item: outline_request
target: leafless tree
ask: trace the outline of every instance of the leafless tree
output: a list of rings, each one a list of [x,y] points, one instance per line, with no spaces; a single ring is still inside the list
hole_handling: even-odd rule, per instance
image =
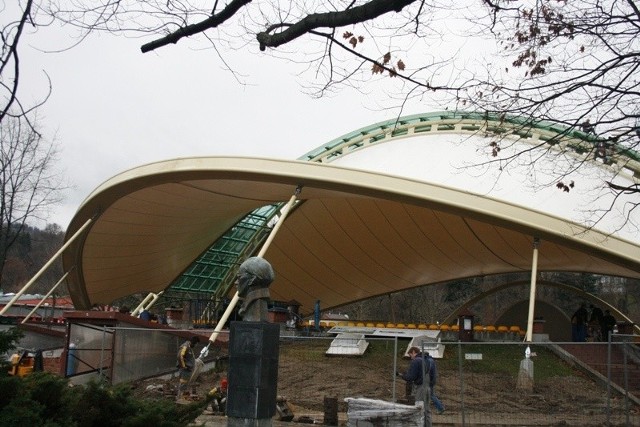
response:
[[[152,40],[141,44],[141,52],[149,52],[190,39],[203,39],[213,47],[223,60],[225,51],[254,47],[265,53],[284,56],[288,59],[313,69],[315,77],[321,76],[317,95],[336,85],[353,85],[357,79],[370,79],[372,75],[397,77],[405,84],[430,90],[440,87],[432,79],[415,78],[412,74],[421,68],[409,69],[402,57],[408,46],[437,35],[426,36],[433,8],[424,0],[357,0],[330,2],[316,0],[281,2],[258,0],[230,0],[223,4],[215,0],[211,2],[147,0],[143,2],[129,1],[107,1],[98,6],[87,0],[76,0],[65,6],[57,0],[50,0],[49,14],[66,23],[75,26],[87,32],[102,31],[138,36]],[[435,61],[428,66],[422,65],[422,70],[437,69],[439,63]]]
[[[61,176],[54,168],[56,160],[56,145],[44,139],[35,128],[36,118],[28,123],[24,116],[15,116],[7,115],[0,124],[0,281],[9,250],[19,237],[29,221],[44,219],[47,209],[59,201],[60,192],[63,188]]]
[[[408,102],[417,102],[421,105],[445,105],[451,110],[480,112],[491,118],[500,117],[506,121],[515,116],[523,134],[528,127],[541,125],[558,126],[557,141],[542,141],[538,144],[509,154],[500,146],[514,141],[491,141],[490,151],[496,158],[486,160],[502,170],[512,163],[522,166],[522,157],[534,169],[542,156],[551,153],[559,159],[553,178],[542,185],[556,185],[560,191],[572,191],[571,174],[592,159],[621,168],[640,160],[634,150],[640,140],[639,81],[637,77],[640,54],[640,13],[634,0],[582,0],[571,2],[560,0],[469,0],[455,3],[430,0],[354,0],[330,2],[313,0],[278,2],[267,0],[238,0],[199,2],[186,0],[106,1],[98,5],[88,0],[59,1],[49,0],[51,15],[88,33],[94,31],[118,32],[143,37],[141,52],[149,52],[190,39],[206,40],[226,62],[225,49],[253,49],[290,59],[313,72],[312,84],[317,97],[341,85],[356,86],[386,77],[385,93],[396,94],[394,108],[401,108]],[[616,198],[637,206],[634,196],[640,189],[636,183],[612,179],[602,184]],[[557,144],[565,136],[577,137],[586,143],[577,150]]]
[[[469,0],[454,6],[434,0],[357,0],[330,2],[308,0],[283,3],[266,0],[231,0],[226,2],[162,1],[105,1],[99,5],[87,0],[62,1],[50,0],[50,15],[87,31],[103,31],[141,35],[152,41],[141,42],[141,52],[149,52],[198,36],[205,39],[221,53],[221,48],[254,45],[262,51],[282,52],[290,60],[313,63],[326,79],[325,84],[349,84],[350,80],[378,74],[390,75],[402,80],[403,96],[419,97],[439,89],[456,95],[459,108],[525,116],[537,121],[546,120],[584,131],[637,143],[635,123],[640,117],[636,107],[638,52],[638,8],[632,0],[582,0],[575,2],[548,0],[533,2],[522,0]],[[452,66],[450,60],[461,53],[440,41],[453,34],[488,41],[495,39],[502,45],[503,61],[493,58],[487,62],[489,78],[479,78],[478,63]],[[451,23],[456,20],[467,20],[463,26]],[[472,65],[474,70],[463,69]]]
[[[0,112],[0,124],[9,116],[21,117],[30,125],[30,113],[46,102],[51,90],[51,86],[48,77],[45,73],[50,88],[47,93],[42,94],[42,99],[34,105],[21,103],[19,94],[21,75],[20,49],[28,28],[34,28],[38,26],[34,17],[34,10],[36,6],[33,0],[27,0],[9,4],[2,4],[2,17],[0,31],[1,54],[0,59],[0,93],[1,97]]]
[[[35,0],[23,0],[15,2],[1,2],[0,35],[1,50],[0,59],[0,267],[0,283],[9,251],[21,234],[29,221],[34,222],[43,219],[49,207],[58,201],[59,192],[63,190],[61,176],[53,169],[56,158],[56,145],[45,139],[38,129],[37,109],[47,101],[51,91],[51,85],[47,75],[48,90],[41,94],[41,100],[24,102],[21,98],[21,47],[26,43],[25,39],[31,31],[48,24],[44,22],[38,23],[35,17],[40,5]]]
[[[495,61],[488,78],[476,81],[475,89],[458,100],[467,106],[505,117],[509,115],[520,117],[522,124],[544,123],[562,130],[557,137],[577,136],[588,143],[579,147],[584,155],[556,170],[557,176],[568,177],[583,161],[596,159],[615,168],[638,162],[638,156],[635,152],[640,142],[640,80],[637,75],[640,64],[640,10],[633,0],[530,1],[484,0],[491,17],[485,30],[494,34],[501,48],[500,60]],[[609,180],[606,185],[619,197],[633,198],[640,190],[637,183],[620,184]],[[571,189],[559,182],[558,188],[566,192]],[[546,140],[540,148],[551,149]],[[504,161],[500,154],[494,152],[496,158]],[[555,147],[556,153],[563,153]]]

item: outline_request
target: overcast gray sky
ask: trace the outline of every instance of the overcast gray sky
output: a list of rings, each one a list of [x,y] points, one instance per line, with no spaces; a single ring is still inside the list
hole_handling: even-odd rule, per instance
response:
[[[294,159],[322,144],[351,131],[376,122],[393,118],[400,110],[383,111],[379,105],[392,106],[396,101],[387,100],[383,90],[369,95],[346,89],[330,97],[316,99],[304,93],[305,78],[295,74],[300,68],[286,61],[247,51],[227,54],[227,58],[237,71],[245,75],[241,84],[226,70],[213,50],[196,50],[187,42],[169,46],[147,54],[140,53],[141,40],[102,34],[93,35],[77,46],[64,52],[46,52],[69,46],[74,42],[66,31],[51,26],[25,38],[22,55],[22,90],[35,100],[46,92],[45,71],[50,77],[54,88],[51,97],[40,110],[41,122],[47,136],[55,135],[60,148],[60,166],[71,188],[64,194],[64,202],[52,212],[49,221],[65,228],[84,198],[103,181],[127,169],[151,162],[178,157],[220,155],[237,155]],[[426,107],[403,109],[403,115],[434,110]]]
[[[399,79],[372,77],[367,94],[348,88],[318,100],[305,93],[314,76],[313,70],[298,74],[306,68],[300,56],[289,52],[287,60],[274,58],[260,52],[255,44],[223,54],[225,60],[240,76],[241,82],[228,70],[213,49],[196,49],[197,42],[185,40],[142,55],[140,47],[147,39],[128,38],[111,34],[93,34],[75,47],[64,51],[58,51],[74,44],[73,30],[52,25],[27,35],[22,44],[21,65],[22,103],[40,99],[47,91],[45,73],[51,78],[53,89],[51,97],[40,110],[40,123],[47,137],[55,137],[60,150],[60,167],[69,185],[62,203],[51,212],[49,221],[65,228],[84,199],[104,181],[126,170],[152,162],[180,157],[230,155],[294,159],[315,148],[344,134],[374,123],[395,118],[398,114],[407,115],[455,108],[456,105],[428,103],[425,98],[412,100],[400,112],[398,99],[386,95],[399,89]],[[442,39],[432,50],[442,55],[454,51],[461,59],[461,69],[475,69],[474,56],[491,59],[489,43],[472,37],[461,37],[452,41],[453,50]],[[451,148],[443,148],[443,154],[430,156],[440,160],[451,157]],[[549,200],[559,201],[556,190],[550,186]],[[513,185],[509,176],[506,183]]]

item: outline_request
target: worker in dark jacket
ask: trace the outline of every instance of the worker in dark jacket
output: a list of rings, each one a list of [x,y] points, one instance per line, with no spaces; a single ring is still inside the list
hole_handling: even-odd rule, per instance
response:
[[[406,381],[411,382],[416,403],[420,401],[424,402],[425,414],[425,426],[431,426],[431,414],[429,405],[427,400],[428,392],[429,375],[430,365],[428,358],[424,357],[419,348],[414,346],[408,350],[408,354],[411,359],[408,371],[403,374],[398,371],[397,375]]]
[[[401,378],[410,383],[412,383],[414,395],[416,401],[424,400],[425,394],[424,388],[425,384],[424,381],[425,376],[428,381],[428,360],[423,373],[423,364],[424,358],[418,347],[411,347],[408,352],[408,354],[411,360],[408,371],[404,374],[398,373]]]
[[[572,340],[575,342],[582,342],[586,341],[587,333],[587,329],[589,314],[586,307],[586,303],[582,303],[579,308],[573,315],[571,318],[572,328]]]

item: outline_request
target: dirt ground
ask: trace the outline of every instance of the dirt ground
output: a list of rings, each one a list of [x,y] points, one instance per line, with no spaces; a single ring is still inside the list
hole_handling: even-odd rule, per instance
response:
[[[517,425],[603,425],[605,419],[602,408],[606,400],[606,390],[582,374],[537,381],[531,393],[516,392],[513,377],[496,374],[475,374],[464,382],[464,403],[460,397],[460,381],[457,369],[439,369],[438,395],[446,407],[445,415],[434,415],[434,425],[458,424],[463,403],[467,414],[472,414],[477,420],[484,420],[483,416],[490,416],[494,422],[481,421],[469,424],[498,425],[512,425],[517,421]],[[284,397],[294,415],[294,421],[322,423],[325,397],[336,398],[342,426],[347,413],[346,397],[363,397],[391,401],[392,393],[390,376],[380,374],[377,363],[385,364],[384,369],[388,372],[388,360],[378,361],[375,357],[363,358],[349,358],[317,357],[301,360],[301,354],[296,351],[281,351],[279,360],[278,395]],[[139,397],[170,399],[175,401],[177,378],[163,380],[151,379],[135,383],[135,392]],[[202,373],[190,388],[194,400],[206,399],[207,393],[226,376],[225,363],[221,361],[216,369]],[[396,381],[396,397],[401,404],[405,396],[404,380]],[[623,407],[623,398],[615,395],[611,402],[614,409]],[[212,422],[199,424],[211,426],[218,425]],[[403,361],[402,370],[408,362]]]

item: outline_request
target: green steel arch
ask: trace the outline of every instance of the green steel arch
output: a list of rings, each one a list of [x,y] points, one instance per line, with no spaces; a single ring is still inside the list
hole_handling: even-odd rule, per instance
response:
[[[339,137],[303,155],[297,159],[311,162],[328,163],[340,157],[374,145],[419,135],[452,134],[462,134],[516,138],[534,145],[548,145],[551,149],[555,146],[573,153],[577,158],[594,161],[594,153],[600,140],[595,135],[559,126],[551,122],[533,121],[515,117],[483,113],[466,113],[445,111],[411,115],[372,124]],[[269,224],[278,214],[283,205],[268,205],[256,210],[244,218],[213,244],[169,286],[162,298],[192,298],[194,294],[203,296],[213,302],[206,311],[217,310],[223,298],[229,294],[234,284],[236,270],[242,260],[256,253],[268,235]],[[615,149],[602,166],[611,168],[618,174],[624,175],[634,180],[640,179],[640,153],[629,149]]]
[[[525,120],[521,118],[480,113],[435,112],[426,114],[411,115],[370,125],[339,137],[305,154],[298,159],[326,163],[339,157],[373,145],[391,141],[395,139],[421,135],[450,133],[463,134],[479,134],[485,136],[496,136],[517,138],[533,145],[546,144],[550,147],[557,146],[574,152],[576,156],[587,159],[592,158],[599,142],[612,142],[600,139],[595,135],[562,127],[550,122]],[[628,169],[635,179],[640,177],[640,153],[630,149],[615,147],[606,163],[610,167],[621,170]]]

